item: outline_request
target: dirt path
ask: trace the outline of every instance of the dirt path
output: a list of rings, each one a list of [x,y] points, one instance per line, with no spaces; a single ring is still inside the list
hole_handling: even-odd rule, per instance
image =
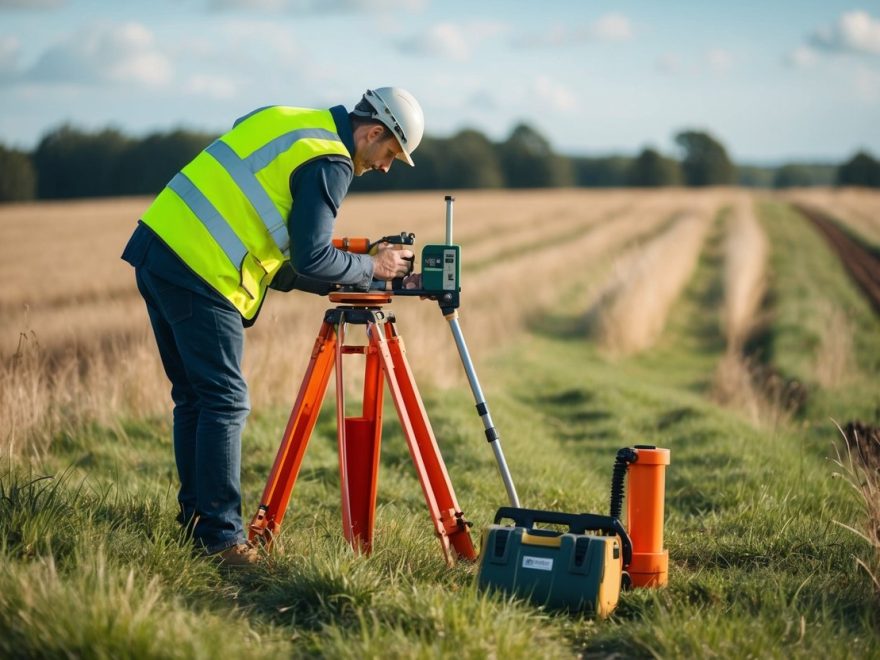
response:
[[[876,313],[880,315],[880,260],[859,243],[851,238],[825,213],[814,208],[795,202],[794,207],[813,223],[835,251],[852,277],[862,289],[872,305]]]

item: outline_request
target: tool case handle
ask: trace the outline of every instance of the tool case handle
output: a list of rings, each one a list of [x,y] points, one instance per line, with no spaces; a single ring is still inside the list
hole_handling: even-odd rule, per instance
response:
[[[568,513],[508,507],[500,507],[495,515],[494,523],[498,524],[503,520],[513,520],[516,526],[533,530],[536,523],[563,525],[568,527],[569,533],[576,534],[583,534],[588,531],[600,531],[610,534],[615,534],[620,537],[623,550],[624,565],[631,563],[632,551],[631,540],[619,519],[609,516],[585,513]]]

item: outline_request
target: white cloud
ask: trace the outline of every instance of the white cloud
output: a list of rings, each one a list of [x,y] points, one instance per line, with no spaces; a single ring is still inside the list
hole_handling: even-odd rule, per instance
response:
[[[507,26],[501,23],[487,22],[479,22],[463,25],[445,22],[433,25],[423,32],[395,41],[396,46],[401,52],[458,61],[466,61],[470,59],[474,49],[486,40],[503,33],[507,30]]]
[[[210,0],[208,4],[210,9],[221,11],[230,10],[251,10],[273,12],[279,12],[287,9],[289,4],[294,4],[287,0]]]
[[[309,13],[334,13],[403,10],[413,12],[422,11],[427,5],[427,0],[209,0],[208,9],[220,11],[237,10],[262,11],[272,13],[288,12]]]
[[[710,50],[706,54],[706,62],[710,70],[717,73],[723,73],[727,71],[733,66],[734,60],[730,52],[719,48]]]
[[[150,86],[160,86],[170,81],[172,74],[172,63],[155,45],[154,35],[145,27],[138,23],[131,22],[120,24],[102,23],[83,28],[44,52],[30,70],[24,71],[23,80],[57,84],[140,84]]]
[[[810,69],[835,78],[848,86],[853,99],[873,103],[880,101],[880,73],[876,69],[873,57],[880,55],[880,20],[861,10],[853,10],[843,14],[832,24],[816,29],[805,43],[787,54],[785,61],[795,68]],[[833,55],[851,55],[847,58],[837,57]]]
[[[576,109],[577,105],[577,100],[575,95],[568,87],[545,76],[539,76],[532,83],[531,88],[533,93],[536,97],[538,108],[546,109],[549,105],[550,109],[566,113]]]
[[[216,18],[209,38],[191,39],[183,35],[164,50],[177,65],[176,78],[183,93],[190,96],[217,99],[257,98],[277,102],[283,102],[296,94],[297,89],[321,90],[321,95],[339,82],[339,75],[334,73],[338,64],[336,58],[315,58],[315,52],[304,46],[300,34],[303,27],[290,25],[289,21],[264,16],[258,19],[230,17]],[[311,100],[317,92],[312,92]]]
[[[165,50],[173,60],[181,62],[201,73],[214,69],[227,73],[231,70],[253,70],[257,67],[263,67],[263,74],[269,72],[265,69],[270,66],[273,71],[302,65],[304,56],[297,34],[281,21],[266,18],[256,20],[231,18],[219,20],[211,33],[192,37],[184,35],[174,42],[169,44]]]
[[[467,60],[470,56],[471,51],[463,32],[460,27],[449,23],[441,23],[430,27],[426,32],[418,36],[399,42],[402,49],[425,55],[437,56],[459,61]]]
[[[663,74],[674,76],[684,76],[695,78],[725,74],[735,66],[736,59],[730,51],[722,48],[713,48],[697,56],[684,57],[677,52],[667,52],[656,57],[654,63],[655,70]]]
[[[202,96],[218,100],[230,99],[235,97],[239,87],[237,83],[228,77],[211,75],[198,74],[190,77],[183,86],[183,90],[187,93],[196,96]]]
[[[799,46],[790,52],[785,59],[786,63],[797,68],[809,68],[815,65],[818,60],[818,55],[815,50],[807,46]]]
[[[231,21],[225,24],[223,30],[225,37],[222,44],[218,44],[221,51],[227,52],[230,47],[234,50],[234,58],[243,58],[258,57],[258,53],[270,58],[274,66],[284,68],[295,66],[301,62],[303,54],[295,34],[285,25],[267,20],[255,21]],[[254,49],[254,44],[261,44],[259,49]]]
[[[854,53],[880,55],[880,19],[875,19],[865,11],[856,10],[842,14],[835,24],[818,29],[810,38],[810,43],[819,48],[834,52],[850,52]]]
[[[633,37],[633,29],[629,19],[625,15],[619,14],[607,14],[598,19],[592,27],[592,34],[597,39],[605,41],[619,41],[628,40]]]
[[[596,41],[602,42],[625,41],[633,38],[634,32],[632,25],[628,17],[622,14],[611,13],[602,16],[594,22],[580,26],[573,26],[557,24],[550,26],[543,32],[533,31],[518,35],[512,40],[512,45],[516,48],[549,48]]]

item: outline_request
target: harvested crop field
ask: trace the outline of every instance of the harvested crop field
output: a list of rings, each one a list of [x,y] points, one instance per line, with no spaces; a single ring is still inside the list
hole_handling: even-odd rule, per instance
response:
[[[135,288],[131,268],[118,258],[147,198],[108,201],[9,205],[0,210],[3,235],[0,274],[8,284],[0,294],[0,353],[8,378],[3,378],[4,399],[17,402],[4,411],[3,425],[11,430],[11,443],[29,442],[36,433],[55,432],[68,421],[111,420],[115,414],[137,415],[156,414],[166,408],[166,380],[156,359],[143,303]],[[465,288],[461,323],[477,356],[496,344],[511,341],[525,329],[527,319],[555,302],[561,288],[592,283],[591,275],[599,272],[610,256],[637,245],[678,214],[700,206],[704,218],[723,202],[726,192],[710,192],[688,196],[668,192],[646,193],[560,191],[551,195],[528,193],[475,193],[456,208],[456,239],[463,247]],[[270,294],[259,322],[248,333],[246,369],[255,409],[288,402],[309,357],[301,347],[311,344],[328,302],[316,296]],[[443,195],[419,193],[354,198],[346,203],[337,225],[340,235],[378,236],[403,230],[414,232],[421,243],[442,241],[445,232]],[[438,386],[463,383],[446,324],[438,323],[435,307],[401,300],[401,327],[413,356],[443,356],[429,371]],[[46,246],[28,236],[51,235],[54,239]],[[412,359],[418,376],[420,359]]]

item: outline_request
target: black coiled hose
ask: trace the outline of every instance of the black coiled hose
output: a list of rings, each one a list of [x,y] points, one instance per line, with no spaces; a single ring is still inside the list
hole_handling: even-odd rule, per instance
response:
[[[631,448],[621,448],[617,453],[613,470],[611,486],[610,509],[610,516],[616,519],[620,519],[624,493],[624,482],[627,470],[627,466],[637,460],[637,453]]]

